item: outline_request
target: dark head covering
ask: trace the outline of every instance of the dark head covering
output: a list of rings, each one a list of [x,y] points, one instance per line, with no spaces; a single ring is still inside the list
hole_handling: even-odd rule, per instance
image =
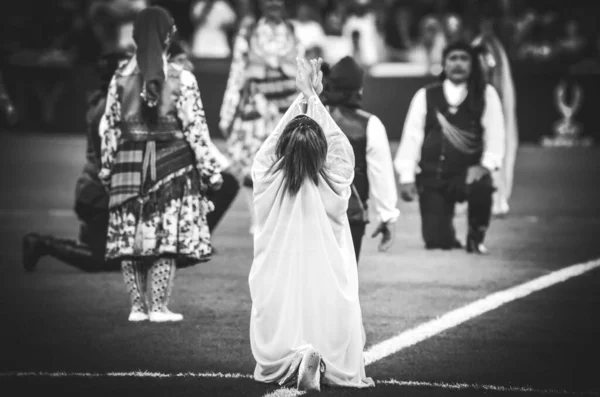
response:
[[[340,60],[337,64],[328,69],[327,73],[324,72],[324,89],[322,95],[323,102],[327,105],[342,105],[350,107],[359,107],[359,102],[361,98],[360,91],[363,87],[364,71],[352,57],[346,56]]]
[[[174,25],[174,21],[168,11],[161,7],[153,6],[140,11],[137,16],[134,25],[133,37],[137,47],[136,52],[136,56],[137,62],[145,83],[153,81],[160,83],[165,79],[163,68],[163,53],[166,47],[166,42],[167,38],[173,31]]]
[[[347,56],[342,59],[330,69],[327,80],[330,85],[332,90],[337,91],[357,91],[361,89],[363,85],[364,71],[352,57]]]
[[[467,42],[462,40],[460,40],[450,44],[444,48],[442,58],[445,62],[446,57],[453,51],[457,51],[458,50],[467,52],[471,57],[472,61],[476,61],[477,50]]]

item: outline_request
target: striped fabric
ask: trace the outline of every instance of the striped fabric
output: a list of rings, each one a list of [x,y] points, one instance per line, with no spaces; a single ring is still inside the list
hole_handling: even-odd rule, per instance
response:
[[[191,148],[186,140],[173,140],[169,141],[153,141],[139,142],[125,141],[121,143],[111,173],[111,182],[109,208],[115,208],[130,200],[144,196],[154,186],[183,168],[188,168],[195,164],[195,158]]]
[[[136,142],[126,141],[121,144],[116,156],[114,165],[111,171],[110,197],[109,204],[109,208],[114,208],[131,199],[138,197],[140,193],[142,174],[142,165],[144,149],[146,142]]]

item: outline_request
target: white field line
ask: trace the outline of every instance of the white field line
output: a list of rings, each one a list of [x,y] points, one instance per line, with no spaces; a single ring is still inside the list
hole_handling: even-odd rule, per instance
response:
[[[399,334],[373,346],[365,352],[366,365],[370,365],[403,349],[413,345],[463,323],[473,318],[513,301],[600,267],[600,258],[570,266],[500,292],[494,293],[467,305],[447,313],[442,316]],[[57,377],[153,377],[157,378],[172,377],[178,377],[251,379],[253,375],[236,373],[185,373],[169,374],[153,372],[138,371],[136,372],[88,373],[50,372],[10,372],[0,373],[0,377],[17,377],[34,376]],[[472,390],[491,390],[513,392],[547,393],[565,395],[598,395],[598,393],[577,393],[560,390],[550,390],[534,389],[530,387],[511,387],[488,385],[453,383],[398,381],[393,379],[386,381],[376,381],[380,384],[410,387],[423,387]],[[304,393],[294,389],[282,388],[268,394],[263,397],[286,397],[303,395]]]
[[[580,275],[600,267],[600,258],[587,262],[570,266],[508,289],[494,293],[460,308],[449,312],[440,317],[422,324],[414,328],[404,331],[393,337],[370,347],[365,353],[365,360],[367,365],[371,364],[388,356],[458,325],[503,305],[559,283]]]
[[[226,379],[251,379],[254,377],[250,374],[232,373],[216,373],[212,372],[200,373],[194,373],[190,372],[182,373],[168,373],[141,371],[133,371],[131,372],[114,372],[102,373],[80,372],[8,372],[0,373],[0,378],[17,377],[35,377],[68,378],[78,377],[83,378],[161,378],[186,378],[213,379],[217,378]],[[554,389],[538,389],[527,386],[503,386],[483,384],[454,383],[438,382],[406,381],[399,381],[395,379],[388,380],[376,380],[376,384],[384,386],[392,386],[418,388],[428,388],[458,390],[469,390],[530,393],[563,395],[586,396],[598,396],[598,393],[590,392],[571,392],[566,390]],[[303,395],[306,393],[296,389],[290,388],[280,388],[264,395],[263,397],[294,397]]]
[[[451,383],[439,382],[402,381],[391,379],[389,380],[384,380],[376,381],[377,384],[384,385],[406,387],[415,387],[460,390],[473,390],[486,391],[509,392],[534,393],[541,394],[569,395],[580,396],[598,396],[599,394],[595,392],[575,392],[557,389],[538,389],[527,386],[502,386],[483,384]]]
[[[144,371],[116,372],[99,373],[93,372],[73,372],[59,371],[57,372],[4,372],[0,373],[0,378],[5,377],[54,377],[58,378],[69,377],[94,378],[103,378],[107,377],[124,378],[130,377],[137,378],[184,378],[188,377],[193,378],[216,378],[239,379],[245,378],[252,379],[252,374],[232,373],[211,372],[197,373],[190,372],[174,373],[168,373]]]

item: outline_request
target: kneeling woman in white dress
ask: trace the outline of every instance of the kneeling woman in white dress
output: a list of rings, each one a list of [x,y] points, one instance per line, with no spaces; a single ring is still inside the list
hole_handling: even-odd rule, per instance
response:
[[[318,97],[322,89],[320,63],[299,60],[296,84],[301,93],[257,153],[253,164],[254,202],[258,225],[254,238],[254,259],[249,277],[252,306],[250,329],[251,348],[257,363],[253,377],[258,381],[285,385],[295,382],[299,390],[320,390],[320,384],[360,388],[374,386],[374,381],[366,376],[363,354],[365,336],[360,305],[356,260],[346,212],[354,173],[354,155],[349,141],[332,119]]]

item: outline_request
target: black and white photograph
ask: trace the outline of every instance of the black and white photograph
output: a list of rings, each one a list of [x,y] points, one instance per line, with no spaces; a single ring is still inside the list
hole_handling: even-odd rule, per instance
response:
[[[600,2],[585,0],[19,0],[0,3],[0,239],[0,393],[4,396],[57,396],[359,397],[600,396],[600,147]]]

